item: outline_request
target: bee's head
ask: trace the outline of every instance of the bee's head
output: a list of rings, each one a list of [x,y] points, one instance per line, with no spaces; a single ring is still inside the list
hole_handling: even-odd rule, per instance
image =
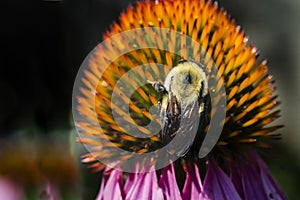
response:
[[[179,62],[177,66],[173,68],[167,76],[164,84],[167,91],[173,93],[180,102],[187,103],[194,101],[198,98],[204,97],[207,93],[207,83],[206,76],[204,70],[201,66],[194,62],[184,60]]]

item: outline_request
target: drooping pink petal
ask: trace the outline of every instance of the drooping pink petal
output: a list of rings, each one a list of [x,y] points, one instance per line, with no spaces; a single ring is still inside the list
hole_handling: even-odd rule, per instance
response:
[[[44,190],[45,194],[47,198],[47,199],[52,200],[54,200],[61,199],[59,191],[57,187],[52,181],[48,180],[47,180],[46,184],[46,188]]]
[[[144,200],[142,199],[151,200],[162,200],[164,199],[163,194],[161,188],[159,188],[158,182],[155,170],[153,166],[149,171],[151,172],[137,173],[133,173],[129,174],[129,176],[125,185],[125,191],[126,195],[125,198],[127,200],[134,200],[139,199]]]
[[[129,173],[127,176],[126,182],[125,182],[123,190],[124,192],[124,194],[126,194],[130,191],[133,186],[134,188],[134,184],[136,184],[138,178],[139,178],[138,174],[139,176],[140,167],[141,166],[137,165],[136,164],[135,169],[132,170],[137,173]]]
[[[122,172],[118,170],[110,169],[106,169],[104,172],[102,179],[101,186],[99,193],[96,199],[97,200],[122,200],[124,195],[123,196],[122,185]]]
[[[174,166],[172,162],[171,164],[164,168],[162,171],[161,178],[160,176],[159,186],[162,190],[164,197],[165,200],[182,200],[181,196],[177,183],[174,168]]]
[[[287,199],[284,193],[277,184],[271,175],[263,161],[259,157],[255,152],[250,152],[246,155],[248,159],[244,159],[239,161],[235,163],[230,163],[229,169],[230,177],[241,197],[246,200],[259,199],[274,199],[278,200],[283,199]]]
[[[11,200],[16,200],[23,199],[25,198],[23,189],[22,189],[21,185],[20,185],[15,181],[8,178],[2,177],[0,177],[0,199]]]
[[[189,163],[187,164],[186,175],[186,179],[183,190],[182,195],[182,199],[185,200],[198,200],[200,197],[202,189],[202,186],[199,171],[198,167],[196,163]]]
[[[212,159],[208,161],[208,168],[205,179],[203,185],[203,191],[201,195],[201,199],[208,199],[212,200],[216,199],[229,200],[239,200],[241,199],[234,186],[230,179],[216,163],[216,162]]]
[[[125,194],[126,194],[130,191],[133,186],[134,188],[134,185],[137,181],[138,177],[138,173],[130,173],[130,175],[129,173],[123,189]]]

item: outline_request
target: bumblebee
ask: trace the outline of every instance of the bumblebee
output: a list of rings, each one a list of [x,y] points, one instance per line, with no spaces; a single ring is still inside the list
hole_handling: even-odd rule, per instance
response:
[[[159,108],[161,124],[161,138],[163,145],[168,145],[168,152],[172,154],[176,153],[176,156],[181,157],[185,156],[189,151],[199,136],[207,120],[207,106],[208,86],[206,78],[206,74],[203,65],[197,63],[192,61],[185,60],[181,60],[176,67],[173,68],[166,77],[164,84],[156,81],[154,82],[150,82],[156,91],[162,94],[162,98],[159,104]]]

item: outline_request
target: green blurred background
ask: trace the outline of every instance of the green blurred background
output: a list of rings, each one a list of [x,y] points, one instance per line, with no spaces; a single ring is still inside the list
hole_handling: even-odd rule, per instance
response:
[[[94,0],[30,1],[17,0],[1,2],[1,51],[0,90],[1,94],[0,103],[0,140],[2,147],[1,151],[5,152],[6,146],[15,145],[14,140],[24,144],[34,145],[34,141],[42,141],[52,143],[54,147],[59,146],[61,153],[71,154],[75,162],[79,177],[71,188],[76,188],[71,194],[67,194],[64,198],[93,199],[96,195],[99,188],[100,174],[91,172],[86,165],[80,164],[79,158],[85,150],[81,145],[75,143],[75,133],[71,115],[72,89],[76,74],[83,60],[94,47],[102,41],[102,36],[112,22],[117,19],[121,11],[135,1],[121,0]],[[300,0],[264,0],[241,1],[219,0],[219,5],[224,7],[242,28],[250,38],[250,42],[255,44],[260,53],[259,59],[268,59],[269,72],[276,81],[277,92],[281,101],[282,118],[276,122],[286,126],[278,132],[283,133],[283,139],[280,144],[276,146],[271,157],[267,161],[274,175],[289,197],[289,199],[298,199],[298,187],[300,183],[300,106],[300,48]]]

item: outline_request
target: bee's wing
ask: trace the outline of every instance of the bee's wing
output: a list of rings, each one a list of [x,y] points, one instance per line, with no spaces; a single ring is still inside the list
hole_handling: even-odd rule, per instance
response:
[[[167,144],[167,148],[170,153],[174,153],[175,152],[177,156],[184,156],[188,151],[192,145],[198,130],[199,122],[200,118],[199,113],[199,103],[200,102],[196,101],[186,106],[182,107],[175,97],[174,97],[169,100],[165,111],[163,111],[161,116],[162,124],[162,140],[164,144]]]

